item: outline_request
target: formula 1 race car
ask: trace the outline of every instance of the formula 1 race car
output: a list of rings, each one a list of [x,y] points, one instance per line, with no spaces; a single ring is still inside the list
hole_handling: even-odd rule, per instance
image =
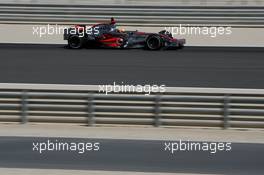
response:
[[[116,27],[116,23],[114,19],[115,18],[111,18],[111,22],[109,23],[97,24],[90,27],[83,25],[77,25],[73,27],[64,30],[64,40],[68,40],[68,48],[75,49],[79,49],[85,46],[96,48],[142,48],[150,50],[154,50],[174,48],[182,48],[186,42],[185,39],[177,39],[172,37],[171,33],[165,30],[161,31],[158,33],[152,33],[133,31],[127,31],[121,30]]]

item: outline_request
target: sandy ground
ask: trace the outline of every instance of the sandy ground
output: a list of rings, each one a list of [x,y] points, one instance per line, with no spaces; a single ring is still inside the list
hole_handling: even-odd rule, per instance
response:
[[[127,127],[91,127],[66,124],[28,124],[24,125],[18,124],[0,124],[0,136],[4,136],[39,137],[55,137],[78,138],[89,138],[112,139],[121,139],[144,140],[169,140],[204,141],[233,142],[244,143],[264,143],[264,130],[235,130],[233,129],[229,130],[206,128],[202,129],[194,128],[185,129],[187,128],[166,128],[144,127],[129,126]]]
[[[210,175],[208,174],[194,174],[176,173],[155,173],[137,172],[128,172],[110,171],[93,171],[75,170],[61,170],[53,169],[55,170],[47,169],[18,169],[4,168],[0,168],[0,172],[6,175],[37,175],[35,174],[42,175],[85,175],[162,175],[160,174],[165,175]]]
[[[231,33],[221,35],[219,34],[215,36],[211,34],[206,35],[191,33],[183,35],[176,35],[179,30],[179,26],[175,26],[174,28],[165,28],[169,31],[174,31],[174,37],[179,38],[185,38],[187,42],[185,46],[224,46],[233,47],[237,46],[250,47],[264,47],[264,28],[231,28]],[[5,24],[0,24],[0,33],[1,43],[25,43],[48,44],[66,44],[66,41],[63,40],[63,32],[58,32],[63,30],[58,29],[60,27],[65,27],[58,25],[57,28],[57,34],[52,34],[53,26],[55,31],[56,26],[52,25],[48,27],[47,25],[39,25]],[[128,30],[136,30],[148,32],[158,32],[165,29],[164,27],[119,27]],[[48,32],[48,28],[50,28],[50,32]],[[46,29],[47,33],[44,34]]]

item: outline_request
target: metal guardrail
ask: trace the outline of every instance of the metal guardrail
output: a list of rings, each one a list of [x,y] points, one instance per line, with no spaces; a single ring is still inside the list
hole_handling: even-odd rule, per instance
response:
[[[16,84],[0,84],[0,122],[19,122],[23,123],[32,122],[63,123],[79,123],[91,125],[105,124],[118,125],[142,125],[165,126],[183,126],[212,127],[222,127],[227,129],[231,127],[240,128],[264,128],[264,90],[240,89],[184,88],[167,88],[165,93],[146,95],[138,93],[128,94],[107,94],[99,93],[99,86],[59,85],[36,85],[30,84],[26,85]]]
[[[45,4],[0,4],[0,23],[24,23],[48,24],[75,24],[77,23],[92,24],[104,21],[108,21],[111,16],[117,18],[118,24],[124,26],[173,26],[181,24],[186,25],[204,26],[212,25],[250,27],[264,27],[264,10],[263,6],[162,6],[140,5],[136,6],[126,5],[75,5],[51,4],[53,5]]]
[[[79,5],[86,5],[97,4],[101,4],[110,5],[108,4],[117,5],[150,5],[154,5],[161,6],[159,5],[170,6],[263,6],[264,4],[264,0],[95,0],[97,1],[89,0],[1,0],[2,3],[6,3],[8,4],[13,3],[18,4],[58,4]]]

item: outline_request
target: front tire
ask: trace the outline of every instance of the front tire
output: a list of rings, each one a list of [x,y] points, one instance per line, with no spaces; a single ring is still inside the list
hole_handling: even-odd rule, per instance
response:
[[[73,35],[69,37],[68,42],[68,47],[72,49],[81,49],[83,46],[83,38],[82,38],[77,35]]]
[[[178,48],[181,49],[185,48],[184,47],[183,43],[182,45],[181,43]]]
[[[162,41],[160,37],[157,35],[152,35],[148,37],[146,41],[146,48],[150,50],[157,50],[161,49],[162,45]]]

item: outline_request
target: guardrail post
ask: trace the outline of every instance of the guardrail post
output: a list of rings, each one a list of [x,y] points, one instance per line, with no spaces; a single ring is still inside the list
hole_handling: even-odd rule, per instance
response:
[[[26,124],[28,121],[27,117],[28,115],[28,92],[25,90],[22,91],[21,107],[21,122],[22,124]]]
[[[160,113],[161,115],[161,111],[160,107],[161,103],[160,104],[161,100],[161,96],[158,94],[155,99],[155,110],[154,108],[155,112],[155,127],[158,127],[162,125],[161,121],[161,117]]]
[[[93,94],[89,94],[88,97],[88,121],[87,119],[88,123],[88,126],[93,126],[95,123],[94,109],[94,105],[93,103],[94,99]]]
[[[230,106],[230,97],[229,95],[225,95],[224,100],[224,110],[223,108],[224,112],[224,129],[228,129],[230,126],[229,120],[230,120],[229,116],[230,114],[229,110]]]

